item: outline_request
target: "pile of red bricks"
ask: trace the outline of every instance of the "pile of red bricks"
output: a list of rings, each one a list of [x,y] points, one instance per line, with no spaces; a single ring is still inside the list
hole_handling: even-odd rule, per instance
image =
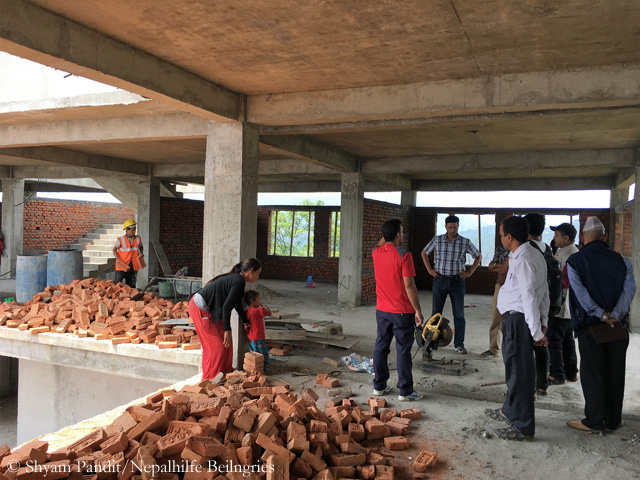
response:
[[[131,300],[139,291],[123,284],[115,284],[111,281],[99,281],[92,278],[82,280],[76,280],[68,285],[50,286],[21,306],[15,302],[0,304],[0,326],[29,331],[34,334],[49,332],[56,333],[71,333],[80,337],[93,337],[97,340],[110,340],[113,344],[130,343],[154,343],[160,348],[177,348],[181,346],[184,350],[200,349],[200,343],[193,330],[159,326],[164,320],[188,317],[188,304],[184,302],[176,303],[155,297],[152,293],[146,292],[140,301]]]
[[[95,474],[100,467],[104,470],[95,479],[106,478],[115,471],[119,480],[178,480],[178,475],[185,480],[213,480],[251,478],[281,479],[298,478],[321,480],[348,478],[392,480],[398,467],[394,452],[409,448],[407,436],[412,420],[421,418],[421,412],[413,408],[399,411],[387,409],[384,399],[370,398],[366,411],[349,399],[333,402],[323,411],[316,404],[317,394],[309,388],[299,397],[286,386],[270,386],[265,377],[237,371],[227,375],[224,385],[205,380],[177,391],[171,389],[149,396],[143,405],[130,406],[108,426],[96,430],[63,449],[47,453],[48,444],[34,441],[12,452],[0,446],[0,472],[10,479],[30,479],[28,460],[39,462],[44,471],[53,471],[64,465],[70,469],[68,473],[54,475],[53,479],[82,480],[82,474]],[[21,469],[16,471],[16,461]]]

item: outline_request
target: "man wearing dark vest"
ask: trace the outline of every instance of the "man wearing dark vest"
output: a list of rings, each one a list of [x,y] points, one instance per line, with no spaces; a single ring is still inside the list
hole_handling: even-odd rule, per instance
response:
[[[597,217],[588,217],[582,230],[583,249],[569,257],[566,265],[570,283],[570,310],[573,328],[578,341],[581,359],[580,365],[582,389],[585,400],[585,419],[567,421],[568,426],[588,433],[616,429],[624,424],[621,417],[624,393],[626,353],[629,342],[628,333],[628,313],[636,288],[632,266],[629,260],[617,252],[610,250],[605,243],[605,227]],[[605,322],[613,329],[609,335],[603,335],[600,330]]]
[[[118,238],[114,247],[113,252],[116,259],[114,281],[116,284],[123,281],[130,287],[135,288],[136,284],[137,271],[145,266],[143,258],[143,246],[140,237],[136,235],[136,223],[132,218],[123,223],[123,229],[126,234]]]

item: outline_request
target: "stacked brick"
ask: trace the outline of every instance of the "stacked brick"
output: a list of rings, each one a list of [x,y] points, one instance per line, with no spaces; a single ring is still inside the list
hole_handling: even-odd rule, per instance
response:
[[[36,440],[12,452],[6,447],[0,447],[0,477],[27,478],[27,461],[37,461],[45,471],[53,471],[57,465],[69,465],[69,472],[57,474],[54,479],[82,480],[82,474],[95,474],[99,466],[110,467],[107,472],[98,473],[98,478],[105,478],[116,471],[118,480],[177,480],[179,471],[185,480],[215,480],[249,478],[300,478],[320,480],[351,478],[392,480],[398,467],[393,452],[408,448],[407,434],[412,420],[420,417],[420,411],[413,409],[393,411],[393,415],[385,415],[384,400],[370,398],[368,411],[348,400],[332,402],[323,412],[316,404],[319,395],[309,388],[299,397],[286,386],[270,386],[265,377],[235,371],[218,384],[205,380],[195,385],[188,385],[177,391],[171,389],[149,396],[144,404],[129,407],[109,425],[94,431],[63,449],[48,453],[47,443]],[[7,466],[17,462],[23,467],[17,473],[8,471]]]
[[[159,326],[162,322],[171,319],[188,318],[188,304],[184,302],[175,303],[155,297],[152,293],[146,292],[140,301],[130,299],[140,292],[125,285],[89,278],[84,280],[76,280],[68,285],[50,286],[21,306],[15,302],[0,304],[0,326],[27,330],[33,334],[53,332],[62,334],[70,333],[80,337],[92,337],[98,340],[109,340],[114,344],[130,343],[137,344],[144,343],[149,344],[153,343],[160,348],[181,348],[185,350],[200,349],[200,342],[193,330]]]

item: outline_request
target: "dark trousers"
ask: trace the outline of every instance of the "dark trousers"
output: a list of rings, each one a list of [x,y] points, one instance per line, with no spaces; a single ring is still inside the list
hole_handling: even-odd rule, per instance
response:
[[[533,340],[522,313],[513,313],[503,320],[502,329],[502,349],[507,389],[505,401],[502,407],[502,412],[519,431],[525,435],[533,436],[535,432],[534,398],[535,386],[535,370],[533,352]]]
[[[454,347],[464,347],[465,331],[466,324],[464,314],[465,280],[457,276],[449,278],[439,276],[434,278],[432,290],[433,301],[432,304],[432,315],[443,311],[447,295],[450,296],[454,318]]]
[[[548,348],[544,346],[534,346],[535,367],[536,373],[536,389],[547,390],[549,385],[548,379],[549,371],[550,356]]]
[[[390,345],[395,335],[396,340],[398,381],[397,385],[400,395],[409,395],[414,391],[413,386],[411,350],[414,341],[415,323],[415,314],[395,314],[376,310],[377,330],[377,337],[375,345],[373,361],[374,371],[374,389],[385,390],[389,376],[388,357],[390,350]]]
[[[615,428],[620,424],[624,393],[625,381],[626,355],[629,339],[618,340],[605,343],[597,344],[588,329],[578,335],[578,341],[581,357],[580,367],[582,388],[585,401],[585,418],[582,422],[590,428],[600,430],[607,428]]]
[[[550,366],[550,375],[554,378],[560,380],[573,379],[577,378],[577,359],[571,319],[567,319],[555,317],[549,318],[549,325],[547,335],[549,342]]]
[[[130,269],[126,272],[118,270],[115,270],[114,281],[116,284],[124,281],[129,287],[134,288],[136,287],[137,272],[133,268],[130,264]]]

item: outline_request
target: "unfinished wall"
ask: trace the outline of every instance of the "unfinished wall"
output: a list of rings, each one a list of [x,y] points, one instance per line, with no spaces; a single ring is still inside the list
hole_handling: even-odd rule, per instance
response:
[[[134,211],[119,204],[92,202],[42,199],[34,199],[26,202],[24,206],[24,234],[23,248],[25,254],[35,254],[57,248],[68,248],[70,244],[75,243],[89,232],[104,224],[110,224],[123,223],[126,219],[134,217]]]
[[[630,209],[616,212],[615,226],[615,238],[613,242],[613,248],[620,253],[630,258],[632,251],[631,239],[632,233],[632,212]]]
[[[375,302],[376,296],[375,276],[372,257],[372,250],[378,243],[382,235],[381,228],[384,222],[390,219],[399,218],[402,222],[405,232],[405,241],[402,246],[412,251],[411,241],[414,228],[413,225],[412,207],[404,207],[399,205],[365,199],[364,204],[363,233],[363,261],[362,284],[362,303],[369,303]],[[414,253],[414,260],[418,265]]]
[[[259,207],[258,212],[258,219],[257,258],[265,265],[261,274],[261,278],[290,280],[304,282],[310,274],[315,281],[333,283],[338,282],[338,268],[339,258],[329,257],[331,211],[336,211],[336,207],[317,206],[313,207],[280,206],[276,207]],[[315,213],[314,230],[314,257],[281,256],[269,254],[270,222],[270,217],[272,210],[311,210]]]
[[[161,198],[160,207],[160,242],[164,249],[174,273],[184,266],[189,267],[188,275],[198,277],[202,275],[203,232],[204,207],[203,201],[169,198]]]

